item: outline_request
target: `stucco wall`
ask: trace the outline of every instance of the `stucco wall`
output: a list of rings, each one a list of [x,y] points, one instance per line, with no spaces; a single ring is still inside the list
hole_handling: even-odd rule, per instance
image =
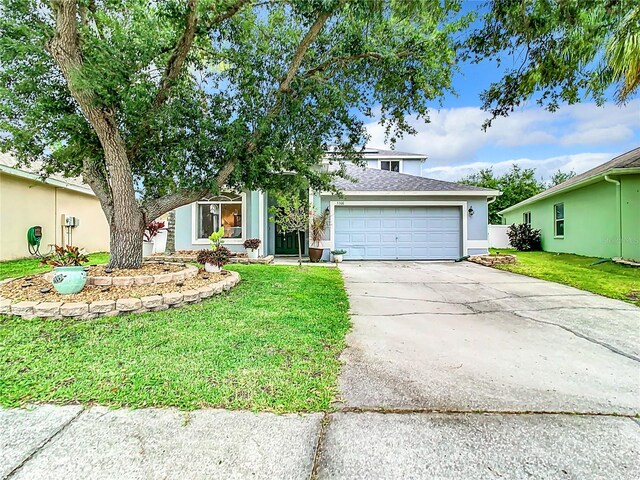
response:
[[[542,231],[542,246],[545,251],[571,253],[582,255],[607,258],[619,256],[619,232],[617,211],[616,186],[612,183],[601,181],[582,188],[553,196],[504,214],[506,224],[522,223],[523,212],[530,211],[532,227]],[[564,238],[555,238],[554,233],[554,204],[564,203],[565,227]],[[633,222],[633,193],[629,188],[628,196],[630,203],[625,210],[623,223]],[[636,197],[635,224],[638,225],[638,210]],[[625,177],[621,177],[622,186],[629,180]]]
[[[623,232],[622,251],[622,257],[640,261],[640,175],[628,175],[619,177],[621,184],[622,231]]]
[[[74,216],[80,218],[80,226],[73,229],[73,244],[89,252],[109,251],[109,228],[98,200],[93,196],[11,175],[0,173],[0,259],[5,260],[30,256],[26,239],[27,230],[31,227],[38,225],[43,228],[43,237],[41,243],[41,252],[48,252],[48,244],[61,244],[66,241],[61,224],[61,215]]]

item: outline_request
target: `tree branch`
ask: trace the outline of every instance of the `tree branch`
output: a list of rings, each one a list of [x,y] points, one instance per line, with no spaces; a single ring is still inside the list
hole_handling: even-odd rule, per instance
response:
[[[171,86],[178,76],[194,41],[198,19],[197,16],[197,8],[198,0],[188,0],[187,5],[187,13],[184,32],[178,40],[168,61],[154,101],[152,106],[157,107],[161,105],[167,100]]]
[[[317,37],[325,24],[331,16],[331,12],[321,12],[316,20],[312,25],[298,46],[295,52],[287,73],[280,83],[279,92],[284,93],[289,92],[291,83],[298,72],[300,66],[310,46]]]
[[[143,204],[142,209],[147,224],[164,214],[181,206],[186,205],[199,200],[209,193],[208,189],[194,192],[189,192],[183,191],[169,194],[159,198],[150,200]]]
[[[314,75],[314,74],[322,72],[334,65],[341,67],[343,67],[352,62],[363,59],[371,59],[380,60],[384,59],[384,55],[378,52],[372,52],[366,52],[356,55],[335,57],[328,60],[307,71],[304,76],[306,79]],[[403,58],[409,56],[412,52],[409,50],[404,50],[393,55],[397,58]]]

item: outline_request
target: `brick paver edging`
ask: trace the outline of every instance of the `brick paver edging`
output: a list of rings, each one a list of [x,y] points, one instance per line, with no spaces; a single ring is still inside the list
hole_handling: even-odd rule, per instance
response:
[[[123,298],[115,300],[99,300],[91,302],[45,302],[21,301],[13,304],[11,299],[0,297],[0,314],[9,314],[18,316],[28,319],[39,317],[57,319],[71,317],[85,319],[91,319],[103,316],[114,316],[125,313],[137,313],[161,311],[199,302],[205,299],[229,290],[239,283],[240,275],[233,271],[228,271],[224,278],[217,282],[196,289],[173,292],[136,298]]]
[[[477,255],[471,256],[467,259],[472,262],[491,267],[491,266],[503,264],[514,264],[518,261],[516,255],[506,254],[501,255]]]

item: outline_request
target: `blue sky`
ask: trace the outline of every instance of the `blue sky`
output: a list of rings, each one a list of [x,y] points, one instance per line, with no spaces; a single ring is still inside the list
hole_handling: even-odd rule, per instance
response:
[[[562,105],[558,111],[551,113],[537,106],[534,101],[516,110],[510,117],[497,119],[486,133],[480,129],[488,115],[481,109],[480,93],[493,82],[500,80],[500,72],[492,62],[486,61],[480,64],[463,64],[454,79],[454,87],[458,96],[447,96],[441,109],[433,109],[430,116],[431,124],[415,120],[411,122],[419,134],[398,140],[396,150],[427,154],[428,158],[423,167],[423,175],[446,180],[456,180],[481,168],[492,166],[495,172],[502,173],[514,163],[530,168],[535,168],[539,177],[547,179],[557,170],[582,172],[640,145],[640,98],[633,99],[623,108],[612,102],[598,108],[592,101],[574,105]],[[370,147],[385,147],[383,130],[374,122],[367,126],[371,136]]]

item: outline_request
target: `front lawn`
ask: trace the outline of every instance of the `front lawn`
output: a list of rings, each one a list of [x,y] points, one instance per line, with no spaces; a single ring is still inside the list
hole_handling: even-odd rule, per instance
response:
[[[568,285],[605,296],[630,302],[640,306],[640,269],[608,262],[592,266],[590,265],[601,259],[570,254],[560,254],[549,252],[520,252],[508,249],[498,249],[499,252],[516,254],[519,263],[511,265],[499,265],[495,267],[501,269],[533,277]],[[496,249],[492,249],[491,253],[496,253]]]
[[[89,320],[26,320],[16,317],[0,317],[0,405],[9,407],[34,402],[100,404],[118,407],[178,407],[184,409],[212,407],[290,412],[327,410],[337,390],[336,385],[340,365],[338,357],[344,346],[344,336],[349,328],[348,303],[339,269],[305,268],[266,265],[235,265],[228,268],[240,272],[243,281],[232,291],[195,305],[169,311]]]
[[[46,272],[52,269],[52,267],[47,265],[41,265],[39,258],[26,258],[0,262],[0,280],[28,275],[31,275]],[[108,262],[109,258],[109,253],[100,252],[98,253],[93,253],[88,255],[89,261],[87,264],[103,264]]]

